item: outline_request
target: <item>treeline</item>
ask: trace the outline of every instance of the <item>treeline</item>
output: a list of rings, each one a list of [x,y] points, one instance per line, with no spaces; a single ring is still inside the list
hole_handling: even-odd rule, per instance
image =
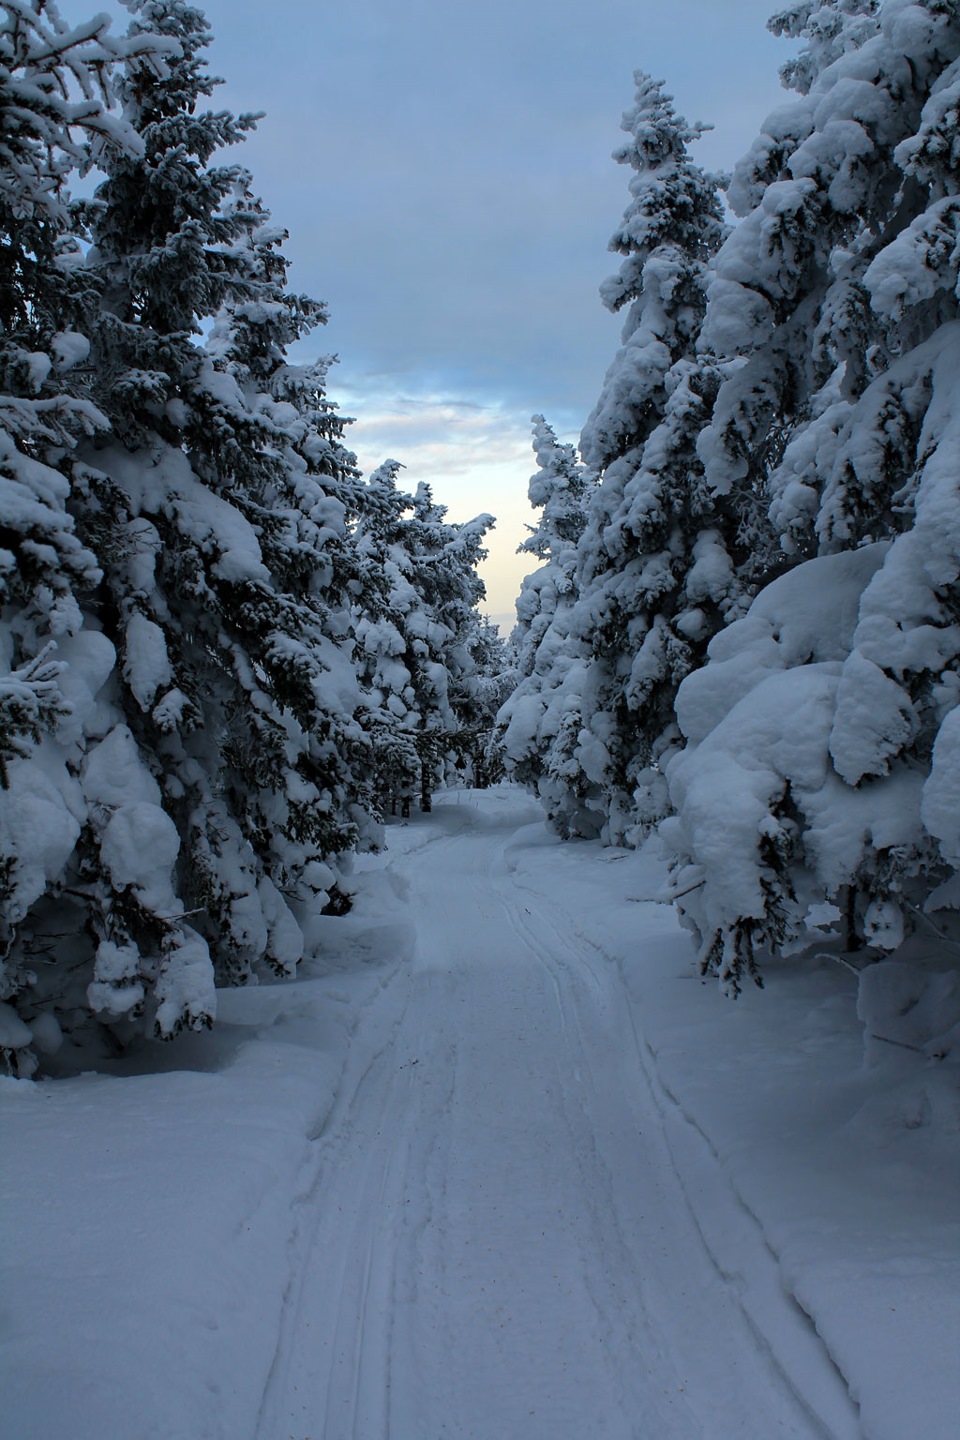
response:
[[[428,797],[449,766],[476,761],[499,697],[486,677],[502,668],[498,638],[475,610],[483,591],[476,570],[491,517],[453,525],[424,484],[407,494],[390,460],[365,482],[344,440],[345,422],[326,395],[327,363],[293,365],[288,348],[326,319],[323,304],[287,289],[283,240],[242,165],[221,160],[256,121],[203,107],[217,83],[206,70],[207,20],[185,0],[134,0],[128,34],[114,38],[104,16],[72,28],[46,0],[7,0],[0,23],[0,854],[0,1047],[14,1073],[32,1073],[33,1049],[92,1026],[118,1044],[144,1030],[166,1037],[211,1023],[217,983],[244,983],[259,972],[293,973],[311,914],[348,909],[350,852],[379,844],[381,818],[403,797]],[[88,198],[74,198],[71,183],[86,174]]]
[[[701,966],[735,993],[762,953],[835,933],[844,945],[894,950],[913,926],[949,931],[960,897],[960,16],[953,0],[804,0],[773,17],[771,30],[801,43],[781,78],[796,94],[771,115],[731,179],[706,174],[689,156],[701,129],[679,117],[662,86],[641,74],[617,159],[631,168],[629,204],[610,245],[624,260],[601,293],[608,308],[626,314],[621,342],[575,453],[537,416],[531,500],[543,517],[528,545],[545,563],[523,584],[517,632],[522,680],[500,715],[500,741],[512,774],[537,790],[559,832],[634,844],[658,828],[672,860],[674,897],[701,941]]]

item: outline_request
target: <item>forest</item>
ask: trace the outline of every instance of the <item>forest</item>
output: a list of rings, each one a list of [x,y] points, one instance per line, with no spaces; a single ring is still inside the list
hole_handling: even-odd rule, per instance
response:
[[[100,18],[72,29],[40,1],[9,5],[3,33],[3,508],[2,853],[4,1053],[15,1074],[35,1065],[31,1025],[79,1027],[90,1017],[123,1045],[140,1029],[164,1036],[211,1023],[215,986],[296,971],[308,914],[348,909],[350,855],[381,842],[383,817],[453,777],[507,776],[535,790],[558,834],[640,845],[656,830],[670,855],[673,896],[700,944],[700,965],[734,995],[768,955],[837,933],[847,952],[893,953],[917,927],[949,936],[960,894],[958,539],[958,20],[952,3],[798,3],[770,24],[803,44],[782,75],[793,94],[728,178],[705,173],[690,155],[701,129],[678,114],[662,84],[639,72],[617,160],[629,170],[629,201],[609,247],[623,258],[601,299],[625,317],[622,336],[576,450],[535,416],[530,564],[509,649],[481,615],[477,566],[492,516],[453,525],[427,485],[406,485],[397,459],[362,477],[326,386],[328,363],[291,364],[289,346],[326,320],[324,304],[286,288],[283,238],[241,163],[226,158],[257,120],[202,108],[215,89],[204,60],[209,28],[200,10],[175,0],[138,4],[122,39]]]
[[[426,485],[405,492],[393,459],[364,480],[344,440],[345,422],[326,394],[327,363],[292,365],[287,348],[326,319],[324,304],[285,287],[284,231],[271,220],[241,163],[219,163],[256,120],[201,108],[214,87],[203,58],[210,28],[199,9],[174,0],[135,6],[128,35],[113,40],[105,16],[73,29],[40,2],[7,6],[2,77],[3,334],[2,763],[3,1050],[17,1075],[36,1064],[23,1022],[76,1029],[89,1018],[124,1045],[140,1030],[168,1037],[212,1023],[216,984],[245,984],[259,969],[292,975],[305,948],[298,915],[349,908],[343,875],[355,850],[379,844],[381,816],[415,793],[425,803],[448,769],[477,764],[494,705],[499,636],[475,608],[483,590],[475,570],[491,516],[452,525]],[[72,199],[68,181],[95,174],[91,194]]]
[[[695,159],[706,126],[681,115],[666,83],[638,68],[617,151],[627,196],[600,299],[623,329],[577,443],[565,440],[534,393],[526,575],[509,637],[484,616],[480,565],[494,516],[460,521],[398,455],[362,474],[332,384],[334,356],[300,359],[328,319],[325,302],[290,288],[284,219],[268,212],[242,150],[262,117],[216,109],[209,21],[190,0],[122,0],[128,18],[68,21],[53,0],[5,0],[0,10],[0,1080],[16,1157],[8,1193],[24,1237],[11,1271],[18,1321],[11,1393],[20,1436],[159,1440],[481,1436],[486,1440],[766,1440],[775,1432],[811,1440],[947,1440],[955,1433],[960,899],[960,12],[955,0],[795,0],[768,23],[789,45],[782,100],[731,174],[709,173]],[[64,1363],[48,1396],[38,1378],[62,1283]],[[98,1351],[132,1347],[117,1389]],[[149,1391],[156,1421],[116,1418]],[[155,1345],[183,1383],[156,1383]],[[118,1277],[144,1265],[143,1299]]]

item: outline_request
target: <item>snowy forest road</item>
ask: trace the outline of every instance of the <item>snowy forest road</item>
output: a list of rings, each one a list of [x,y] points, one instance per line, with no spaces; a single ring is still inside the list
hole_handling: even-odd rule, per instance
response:
[[[416,953],[378,994],[360,1023],[336,1103],[316,1141],[317,1169],[300,1202],[288,1299],[259,1423],[259,1440],[460,1440],[720,1440],[857,1436],[856,1410],[808,1320],[782,1289],[760,1232],[727,1190],[715,1161],[692,1134],[681,1148],[668,1143],[665,1103],[638,1041],[617,968],[576,931],[586,920],[566,913],[563,894],[539,893],[520,883],[509,862],[514,835],[537,813],[517,791],[442,800],[433,814],[392,830],[388,864],[394,886],[407,890],[417,929]],[[722,1218],[728,1207],[736,1265],[717,1264],[698,1221],[693,1194]],[[766,1298],[772,1345],[740,1300],[745,1274]]]

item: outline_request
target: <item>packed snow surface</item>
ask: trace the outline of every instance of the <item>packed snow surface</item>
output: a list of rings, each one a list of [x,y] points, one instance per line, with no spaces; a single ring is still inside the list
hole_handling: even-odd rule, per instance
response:
[[[864,1055],[854,976],[831,961],[775,967],[765,990],[732,1003],[695,979],[691,943],[656,896],[664,881],[656,856],[552,840],[524,792],[505,788],[440,796],[433,814],[389,827],[388,854],[361,861],[354,915],[318,922],[297,981],[220,993],[216,1030],[112,1064],[112,1072],[2,1085],[3,1205],[9,1244],[3,1274],[5,1421],[19,1440],[378,1440],[769,1440],[773,1437],[954,1440],[960,1407],[960,1173],[956,1071],[875,1039]],[[63,1070],[66,1045],[46,1063]]]

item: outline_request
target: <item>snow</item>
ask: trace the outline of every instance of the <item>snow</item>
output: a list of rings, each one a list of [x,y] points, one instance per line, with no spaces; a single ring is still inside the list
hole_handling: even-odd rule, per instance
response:
[[[0,523],[14,532],[30,537],[43,536],[47,546],[55,546],[68,570],[95,581],[99,576],[93,557],[81,544],[74,533],[74,523],[63,507],[70,490],[68,481],[56,471],[18,451],[5,426],[0,429]],[[13,417],[4,414],[3,419],[8,425]]]
[[[789,790],[802,806],[808,796],[822,791],[828,779],[826,741],[834,709],[838,665],[827,662],[756,675],[756,685],[695,745],[676,756],[668,768],[668,782],[680,821],[669,825],[685,836],[679,850],[705,868],[704,908],[710,919],[701,932],[705,939],[745,917],[762,918],[767,910],[767,887],[761,847],[782,796]]]
[[[0,854],[16,857],[7,904],[11,921],[16,922],[60,874],[73,850],[82,828],[76,814],[82,811],[78,787],[55,763],[50,763],[49,745],[26,760],[15,760],[9,764],[8,784],[0,811]]]
[[[948,856],[956,822],[948,817],[953,782],[941,780],[950,761],[956,688],[944,684],[938,700],[946,732],[936,779],[903,758],[922,725],[906,689],[869,655],[895,632],[906,667],[919,667],[921,655],[957,643],[952,632],[895,620],[931,608],[930,588],[917,577],[917,567],[936,562],[933,544],[919,557],[917,535],[910,531],[891,544],[882,542],[801,563],[760,591],[745,617],[729,625],[710,642],[707,664],[684,679],[677,696],[676,717],[689,744],[664,767],[675,814],[663,822],[662,833],[677,867],[695,866],[699,883],[681,908],[700,934],[706,960],[718,935],[726,944],[746,919],[761,922],[751,932],[775,948],[804,944],[806,904],[836,900],[841,886],[860,883],[877,856],[907,857],[931,846],[920,825],[924,805]],[[865,931],[873,944],[892,951],[903,938],[903,915],[889,904],[895,884],[866,903]],[[733,973],[724,964],[719,971],[724,983]]]
[[[519,761],[535,753],[537,748],[538,729],[543,710],[542,700],[540,694],[525,694],[513,700],[509,712],[509,722],[505,730],[502,743],[505,755],[512,761]]]
[[[169,446],[161,448],[153,455],[131,454],[115,446],[98,453],[97,464],[122,487],[138,512],[161,513],[175,519],[182,533],[190,538],[204,555],[213,557],[212,570],[223,580],[238,583],[268,582],[269,576],[263,562],[258,535],[236,506],[215,494],[196,478],[184,453]],[[137,513],[138,528],[144,525],[145,514]]]
[[[684,733],[690,741],[699,742],[727,715],[733,706],[757,687],[768,675],[815,660],[821,662],[842,661],[849,653],[862,591],[881,563],[889,547],[883,543],[803,563],[765,587],[754,600],[747,615],[719,632],[708,647],[709,663],[686,678],[677,697],[677,718]]]
[[[159,786],[144,764],[132,733],[125,724],[116,724],[102,741],[89,751],[83,771],[83,791],[88,803],[108,811],[130,804],[140,803],[159,806],[161,797]]]
[[[82,773],[83,795],[91,811],[98,835],[101,861],[118,891],[130,887],[140,904],[150,912],[172,920],[183,908],[176,896],[171,875],[181,846],[176,824],[162,807],[160,786],[146,766],[133,736],[127,725],[117,723],[101,741],[88,751]]]
[[[101,941],[97,949],[95,964],[94,979],[88,987],[87,994],[91,1009],[112,1016],[124,1015],[141,1005],[144,999],[144,990],[138,975],[140,952],[134,944],[118,945],[109,941]]]
[[[65,371],[86,360],[90,352],[90,341],[83,335],[74,331],[61,331],[54,336],[51,343],[51,349],[58,368]]]
[[[166,689],[173,676],[163,631],[157,624],[138,612],[134,612],[127,621],[124,666],[124,675],[141,709],[148,712],[160,691]]]
[[[34,1046],[43,1056],[56,1054],[62,1046],[63,1036],[59,1023],[53,1015],[48,1012],[44,1012],[34,1018],[30,1026]]]
[[[0,1048],[18,1049],[30,1045],[32,1038],[31,1031],[16,1013],[12,1007],[4,1002],[0,1002]]]
[[[931,772],[924,789],[921,805],[921,813],[924,825],[939,841],[942,853],[953,866],[960,868],[960,708],[954,708],[944,719],[934,746]]]
[[[100,856],[117,890],[131,887],[144,908],[154,913],[162,913],[166,906],[168,916],[180,909],[171,881],[171,872],[180,849],[180,840],[175,824],[159,804],[137,802],[121,806],[109,819],[100,838]]]
[[[217,1013],[217,999],[214,984],[214,974],[208,948],[203,938],[187,926],[167,945],[156,990],[158,1003],[156,1025],[161,1036],[169,1037],[177,1033],[181,1027],[197,1030],[209,1027]]]
[[[831,733],[830,750],[837,771],[848,784],[855,785],[866,775],[882,775],[887,773],[889,759],[896,756],[915,735],[919,726],[915,710],[902,688],[862,653],[855,651],[846,660],[837,694],[837,712]]]
[[[640,853],[552,839],[529,795],[508,786],[438,795],[433,814],[388,827],[388,852],[358,860],[352,916],[311,919],[309,951],[293,981],[218,992],[218,1026],[167,1047],[150,1043],[90,1074],[69,1039],[43,1062],[50,1079],[0,1082],[2,1197],[10,1241],[3,1265],[5,1423],[24,1440],[67,1434],[74,1440],[278,1440],[279,1436],[595,1440],[767,1440],[774,1435],[837,1440],[953,1440],[960,1406],[960,1216],[960,1140],[955,1059],[934,1060],[938,1026],[960,1022],[960,981],[951,959],[875,964],[858,977],[829,958],[770,962],[767,988],[732,1003],[696,981],[692,943],[657,896],[665,871],[650,846]]]

